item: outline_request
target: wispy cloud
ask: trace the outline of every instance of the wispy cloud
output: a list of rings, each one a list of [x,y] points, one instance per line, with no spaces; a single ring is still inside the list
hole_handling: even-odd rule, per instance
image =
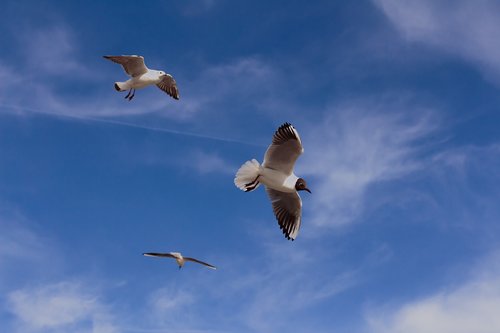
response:
[[[77,39],[72,30],[62,25],[55,25],[50,27],[38,29],[30,29],[19,35],[20,41],[23,46],[24,55],[26,60],[27,70],[30,72],[35,72],[42,75],[67,76],[89,76],[90,71],[85,65],[84,58],[79,57]]]
[[[405,1],[391,0],[372,0],[383,12],[405,39],[412,42],[419,42],[436,48],[451,54],[455,54],[471,62],[482,70],[486,76],[492,76],[500,84],[500,44],[497,37],[500,29],[500,6],[498,2],[486,0],[470,1],[465,0],[451,1],[416,0]]]
[[[195,171],[201,175],[205,175],[213,173],[224,174],[228,175],[234,173],[235,166],[231,165],[224,159],[219,155],[215,153],[209,153],[199,150],[194,151],[185,158],[181,159],[184,163],[184,167],[187,167]]]
[[[353,267],[343,267],[334,262],[332,253],[325,253],[321,247],[316,247],[304,242],[292,244],[286,242],[276,243],[275,238],[272,237],[251,251],[252,257],[239,258],[231,254],[231,265],[226,265],[226,272],[224,276],[228,281],[214,291],[221,302],[227,302],[225,306],[232,307],[233,319],[228,324],[242,327],[240,331],[276,332],[291,329],[295,332],[311,332],[311,327],[302,322],[300,314],[306,312],[310,313],[360,283],[360,274],[365,268],[361,266]],[[295,248],[291,252],[290,244]],[[234,299],[240,300],[234,304]]]
[[[423,139],[436,128],[436,124],[431,120],[433,116],[432,112],[424,108],[413,110],[405,105],[392,105],[381,102],[374,101],[370,103],[362,102],[358,104],[344,105],[333,107],[324,120],[304,133],[305,152],[299,163],[298,170],[311,179],[313,193],[308,199],[311,208],[305,210],[317,226],[331,226],[344,224],[352,221],[362,214],[364,195],[370,185],[379,182],[398,179],[420,168],[423,164],[418,160],[419,140]],[[302,172],[299,165],[308,165]],[[406,108],[408,113],[401,113]]]
[[[480,234],[484,245],[490,241],[495,245],[497,241],[494,237],[498,228],[497,217],[500,211],[497,201],[499,195],[500,175],[497,170],[500,162],[500,143],[494,143],[486,146],[468,145],[449,148],[434,154],[428,163],[426,176],[430,177],[431,183],[440,185],[433,191],[426,194],[426,199],[429,203],[429,215],[436,217],[443,223],[470,229],[469,234],[476,233]]]
[[[497,313],[500,306],[500,268],[498,264],[499,255],[495,254],[491,257],[480,267],[475,269],[473,278],[458,286],[445,286],[441,290],[426,297],[409,302],[391,310],[380,310],[384,307],[370,310],[367,316],[369,332],[380,333],[452,333],[463,332],[494,333],[500,331],[500,318]]]
[[[346,272],[333,276],[327,276],[323,279],[313,278],[311,273],[299,272],[295,269],[279,266],[273,272],[254,282],[253,297],[245,301],[249,303],[242,311],[242,318],[248,327],[258,332],[273,332],[289,328],[294,316],[310,307],[318,306],[323,301],[327,301],[357,284],[356,272]],[[301,327],[295,327],[296,331],[308,331]]]
[[[179,111],[188,114],[199,111],[205,111],[213,109],[218,109],[229,104],[233,106],[240,105],[247,107],[250,105],[265,106],[268,101],[271,101],[276,94],[276,86],[280,84],[282,77],[271,65],[256,57],[244,57],[236,59],[224,64],[209,65],[202,69],[199,74],[192,80],[184,83],[184,89],[186,93],[183,97],[184,106],[179,105]],[[232,113],[238,110],[231,110]]]
[[[45,332],[49,330],[53,332],[84,331],[96,333],[106,333],[119,332],[112,322],[111,317],[104,305],[100,302],[95,293],[83,287],[80,283],[67,281],[57,283],[35,287],[29,287],[11,292],[7,296],[8,307],[19,323],[19,331],[28,332]]]
[[[147,304],[149,311],[150,322],[155,324],[156,327],[164,327],[169,326],[172,330],[175,326],[178,329],[189,327],[194,327],[192,320],[190,316],[189,306],[196,302],[196,297],[192,292],[176,287],[171,286],[169,287],[163,287],[152,291]]]
[[[0,228],[5,231],[0,234],[0,268],[2,268],[4,262],[10,260],[31,260],[39,257],[40,253],[44,253],[41,250],[45,248],[43,240],[31,230],[22,226],[18,221],[25,219],[22,217],[16,217],[14,221],[11,217],[0,216]]]
[[[0,291],[4,295],[0,309],[0,314],[10,313],[14,319],[1,323],[4,328],[13,332],[65,332],[70,331],[77,332],[84,331],[98,333],[111,333],[116,331],[109,320],[107,310],[97,299],[97,293],[86,287],[82,283],[73,281],[53,282],[44,283],[43,281],[57,279],[63,269],[62,258],[56,250],[56,241],[38,231],[35,223],[26,218],[21,212],[11,205],[0,201],[0,227],[3,231],[0,235]]]
[[[55,252],[54,241],[51,237],[37,230],[37,226],[16,208],[0,199],[0,228],[2,231],[0,234],[0,292],[5,293],[15,286],[21,285],[27,281],[29,281],[31,276],[38,276],[43,272],[50,275],[61,267],[61,262]],[[52,269],[47,271],[47,266],[49,262]]]

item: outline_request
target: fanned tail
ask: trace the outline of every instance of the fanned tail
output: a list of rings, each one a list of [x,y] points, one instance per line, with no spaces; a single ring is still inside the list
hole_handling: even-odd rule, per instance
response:
[[[240,168],[237,172],[234,181],[235,185],[240,189],[246,192],[252,191],[256,189],[260,184],[258,180],[260,168],[260,164],[257,160],[253,159],[252,160],[245,162]]]

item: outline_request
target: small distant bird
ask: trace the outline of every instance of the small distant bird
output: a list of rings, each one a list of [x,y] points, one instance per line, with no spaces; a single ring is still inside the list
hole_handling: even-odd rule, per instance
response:
[[[131,101],[135,95],[136,89],[142,88],[151,85],[155,85],[172,97],[177,100],[179,99],[179,93],[176,82],[172,76],[162,71],[148,69],[145,64],[143,56],[133,55],[123,55],[119,56],[104,56],[104,58],[112,61],[121,65],[125,71],[131,78],[124,82],[115,82],[114,86],[117,91],[122,91],[129,90],[129,91],[125,98]]]
[[[143,253],[144,256],[159,257],[174,258],[179,266],[179,269],[181,269],[187,260],[188,261],[195,262],[206,266],[210,268],[215,270],[217,268],[216,267],[212,265],[194,258],[188,257],[184,257],[178,252],[170,252],[168,253]]]
[[[265,185],[267,193],[272,203],[274,213],[281,229],[286,238],[293,240],[297,237],[301,223],[301,218],[302,202],[298,192],[304,190],[310,193],[305,180],[296,176],[293,171],[296,160],[303,152],[302,144],[298,133],[294,127],[289,123],[283,123],[274,134],[272,143],[266,151],[262,165],[261,166],[257,160],[253,159],[243,164],[237,172],[234,182],[237,187],[246,192],[255,190],[261,183]]]

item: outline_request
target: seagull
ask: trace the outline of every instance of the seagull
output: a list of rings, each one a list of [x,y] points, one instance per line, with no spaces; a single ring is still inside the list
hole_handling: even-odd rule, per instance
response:
[[[212,265],[194,258],[188,257],[184,257],[178,252],[171,252],[167,253],[143,253],[144,256],[159,257],[161,257],[174,258],[179,266],[179,269],[181,269],[187,260],[188,261],[195,262],[206,266],[210,268],[215,270],[217,268],[216,267]]]
[[[306,181],[302,178],[297,177],[294,173],[294,165],[297,159],[303,152],[302,144],[298,133],[294,127],[289,123],[285,123],[278,128],[273,137],[272,143],[266,151],[262,165],[255,159],[250,160],[243,164],[237,172],[234,181],[235,185],[240,189],[246,192],[254,191],[262,182],[265,187],[272,204],[274,213],[279,225],[287,239],[292,241],[297,237],[301,223],[301,218],[302,202],[298,192],[303,190],[312,193],[307,187]]]
[[[123,67],[125,71],[131,78],[124,82],[115,82],[114,86],[117,91],[122,91],[129,90],[129,91],[125,98],[131,101],[135,95],[136,89],[142,88],[151,85],[155,85],[172,97],[177,100],[179,99],[179,92],[175,81],[172,75],[168,74],[163,71],[148,69],[144,62],[144,57],[136,55],[121,55],[119,56],[103,56],[104,58],[119,64]]]

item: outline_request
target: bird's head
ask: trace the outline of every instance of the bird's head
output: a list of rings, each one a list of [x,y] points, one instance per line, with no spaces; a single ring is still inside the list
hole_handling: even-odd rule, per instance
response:
[[[162,77],[168,75],[163,71],[158,71],[159,76],[161,76]]]
[[[310,193],[312,192],[307,188],[307,184],[305,180],[302,178],[300,178],[296,181],[295,188],[298,191],[304,190]]]

